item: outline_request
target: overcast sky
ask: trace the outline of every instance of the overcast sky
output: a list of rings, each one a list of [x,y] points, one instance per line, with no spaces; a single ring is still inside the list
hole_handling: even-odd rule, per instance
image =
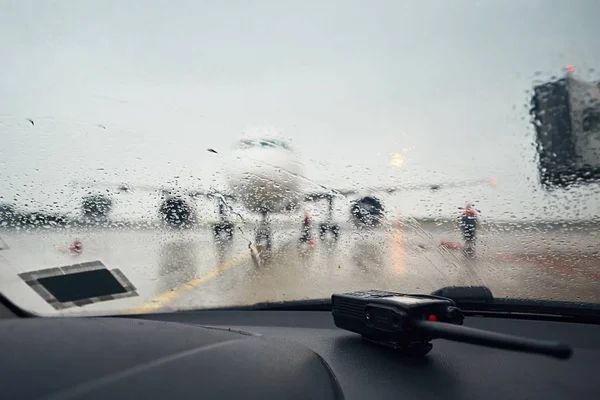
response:
[[[467,200],[474,201],[489,218],[588,218],[600,215],[600,194],[597,186],[566,192],[545,193],[538,185],[533,131],[529,123],[528,104],[533,84],[564,74],[565,65],[572,64],[578,77],[591,80],[600,78],[600,2],[594,0],[564,1],[445,1],[307,1],[153,1],[0,1],[0,196],[28,208],[53,205],[75,208],[73,200],[81,195],[67,186],[73,178],[160,184],[178,175],[186,184],[206,187],[222,183],[220,156],[205,151],[211,147],[224,154],[246,129],[268,125],[290,139],[304,159],[307,178],[338,187],[496,178],[499,186],[436,193],[403,193],[386,199],[393,212],[417,216],[449,215]],[[135,197],[121,201],[119,214],[155,213],[156,199]],[[403,155],[401,167],[389,165],[393,152]]]

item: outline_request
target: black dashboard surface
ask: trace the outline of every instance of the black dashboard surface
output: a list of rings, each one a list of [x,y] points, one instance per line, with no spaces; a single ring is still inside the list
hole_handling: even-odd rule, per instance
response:
[[[543,356],[518,353],[440,340],[434,341],[434,350],[422,359],[407,358],[363,341],[358,335],[335,328],[330,312],[306,311],[199,311],[182,313],[112,318],[7,319],[0,322],[0,352],[4,361],[0,377],[0,398],[53,398],[57,399],[126,398],[268,398],[425,399],[599,399],[600,391],[597,375],[600,365],[600,325],[557,322],[468,317],[465,321],[466,326],[541,339],[558,340],[574,346],[574,356],[566,362]]]

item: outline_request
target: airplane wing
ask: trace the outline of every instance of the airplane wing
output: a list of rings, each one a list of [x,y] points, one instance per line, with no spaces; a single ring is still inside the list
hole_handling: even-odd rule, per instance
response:
[[[393,194],[397,192],[401,192],[421,190],[426,190],[435,191],[454,188],[480,186],[485,184],[496,185],[496,180],[492,178],[488,180],[479,180],[457,181],[434,184],[414,184],[366,188],[369,192]],[[321,185],[322,190],[312,190],[305,194],[305,201],[315,201],[323,199],[329,199],[335,197],[344,197],[358,194],[364,191],[364,189],[337,189],[331,188]]]
[[[316,201],[324,199],[329,199],[335,197],[342,197],[349,196],[356,193],[356,190],[336,189],[330,188],[320,185],[322,189],[311,190],[305,193],[304,194],[304,200],[308,202],[309,201]]]
[[[229,200],[236,200],[236,196],[232,194],[214,189],[207,190],[180,188],[176,186],[162,186],[138,184],[134,185],[126,183],[101,182],[89,181],[72,181],[72,186],[83,188],[100,188],[108,190],[112,190],[118,193],[129,193],[137,191],[142,192],[157,192],[165,194],[176,194],[185,195],[194,198],[206,197],[207,198],[219,198]]]
[[[375,188],[371,189],[376,192],[383,192],[391,194],[397,192],[406,191],[425,190],[436,191],[446,189],[470,187],[481,186],[487,184],[494,186],[497,184],[494,178],[487,180],[476,180],[456,181],[434,184],[423,184],[405,185]]]

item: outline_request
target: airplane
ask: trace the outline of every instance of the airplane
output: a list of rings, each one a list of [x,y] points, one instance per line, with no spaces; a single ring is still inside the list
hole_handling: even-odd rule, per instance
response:
[[[186,189],[174,187],[104,183],[96,183],[74,182],[88,188],[92,186],[113,187],[118,192],[129,192],[136,190],[161,192],[164,198],[158,210],[164,220],[170,227],[183,228],[192,226],[195,221],[193,200],[203,198],[215,200],[218,208],[219,220],[213,227],[214,236],[231,240],[234,232],[234,225],[228,217],[233,212],[232,203],[239,203],[249,212],[260,215],[260,220],[255,229],[255,246],[270,250],[272,246],[272,233],[268,217],[273,214],[289,213],[298,210],[304,202],[326,201],[328,207],[326,220],[319,225],[319,236],[323,239],[330,234],[335,241],[339,236],[340,229],[333,219],[334,199],[353,196],[357,198],[351,202],[350,217],[355,226],[362,229],[369,229],[379,227],[384,219],[384,203],[377,197],[378,193],[392,194],[400,191],[428,189],[434,191],[444,188],[480,185],[488,181],[476,180],[443,184],[403,185],[384,187],[374,187],[365,191],[353,189],[338,189],[325,186],[312,181],[303,175],[303,167],[299,155],[289,142],[278,135],[263,132],[259,135],[247,135],[237,141],[229,155],[225,157],[225,175],[229,190],[212,190]],[[219,154],[214,149],[208,149],[209,152]]]

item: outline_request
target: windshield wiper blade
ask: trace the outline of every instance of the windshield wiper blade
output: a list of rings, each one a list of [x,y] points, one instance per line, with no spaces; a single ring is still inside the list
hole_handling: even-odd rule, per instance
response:
[[[600,304],[549,300],[535,300],[515,298],[495,298],[489,288],[482,286],[455,286],[442,288],[434,291],[432,295],[450,298],[463,310],[465,315],[502,318],[555,320],[569,322],[600,324]]]
[[[465,315],[513,318],[553,320],[570,322],[600,324],[600,305],[593,303],[585,303],[562,301],[517,299],[511,299],[504,298],[500,299],[495,299],[493,303],[473,303],[463,302],[460,307],[465,311]]]
[[[494,297],[490,289],[484,286],[449,286],[436,290],[430,294],[433,295],[452,299],[456,303],[491,303],[495,301]]]
[[[495,298],[490,289],[484,286],[450,286],[433,291],[431,295],[450,299],[454,301],[457,307],[461,308],[466,316],[540,320],[552,320],[570,322],[600,324],[600,305],[591,303],[580,303],[559,301]],[[206,308],[201,311],[332,311],[332,305],[331,298],[270,302],[263,302],[247,305],[227,306]]]
[[[262,302],[249,305],[223,307],[206,309],[212,311],[224,310],[229,311],[249,310],[272,311],[331,311],[331,298],[320,299],[300,300],[277,302]]]
[[[332,311],[332,305],[331,298],[324,298],[320,299],[297,300],[276,302],[262,302],[249,305],[224,307],[220,308],[211,308],[211,310],[269,310],[292,311]],[[489,302],[494,300],[492,293],[487,287],[479,286],[481,287],[454,286],[456,287],[445,287],[432,293],[432,295],[449,298],[457,302]]]

